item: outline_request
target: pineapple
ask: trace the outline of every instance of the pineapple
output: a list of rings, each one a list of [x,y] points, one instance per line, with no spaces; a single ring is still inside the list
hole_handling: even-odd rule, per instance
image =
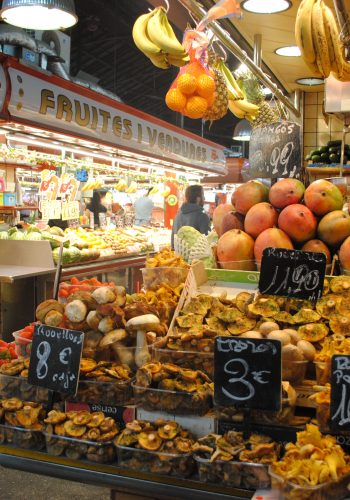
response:
[[[211,73],[215,81],[216,88],[215,93],[215,98],[213,103],[207,110],[203,118],[205,120],[215,121],[220,119],[227,114],[228,106],[228,93],[225,79],[219,70],[215,67],[216,61],[219,59],[213,51],[209,51],[208,56],[208,61]]]
[[[279,116],[266,101],[260,84],[258,78],[254,75],[248,70],[240,75],[239,82],[245,94],[248,101],[255,104],[259,107],[259,111],[252,123],[253,128],[264,126],[268,124],[277,122],[279,120]]]

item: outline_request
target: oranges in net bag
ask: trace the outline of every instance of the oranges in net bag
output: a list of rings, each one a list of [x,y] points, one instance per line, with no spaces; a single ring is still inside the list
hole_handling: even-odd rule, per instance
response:
[[[216,84],[214,79],[206,68],[197,60],[193,60],[181,69],[176,79],[175,79],[166,95],[165,101],[167,106],[172,110],[181,113],[185,116],[194,119],[199,119],[203,118],[215,99]]]

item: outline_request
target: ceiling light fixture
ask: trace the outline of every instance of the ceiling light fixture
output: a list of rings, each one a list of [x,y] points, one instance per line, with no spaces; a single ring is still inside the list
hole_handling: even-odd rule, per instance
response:
[[[281,47],[275,50],[275,53],[280,56],[289,57],[299,57],[301,56],[301,52],[298,46],[293,46],[287,46]]]
[[[1,19],[10,24],[23,28],[35,30],[52,30],[68,28],[76,24],[78,20],[75,11],[74,0],[3,0],[0,15]]]
[[[233,140],[240,141],[250,141],[252,129],[251,125],[248,120],[243,119],[239,121],[236,125],[234,129],[233,136]]]
[[[272,14],[282,12],[287,10],[292,7],[292,2],[289,0],[242,0],[241,7],[245,10],[249,12],[263,14]]]
[[[324,84],[324,79],[320,78],[312,77],[304,77],[306,78],[301,78],[296,80],[296,84],[297,83],[301,85],[311,86],[322,85]]]

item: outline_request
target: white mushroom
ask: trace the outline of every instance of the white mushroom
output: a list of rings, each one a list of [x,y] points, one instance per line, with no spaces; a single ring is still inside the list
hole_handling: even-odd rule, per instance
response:
[[[92,330],[97,330],[98,328],[98,326],[102,318],[96,311],[90,311],[88,314],[86,319],[87,323]]]
[[[66,304],[65,308],[65,312],[66,316],[69,321],[78,323],[83,321],[85,318],[87,314],[87,308],[85,304],[80,300],[75,300],[71,302]]]
[[[116,296],[115,303],[120,307],[124,307],[124,306],[126,303],[126,291],[124,287],[120,286],[115,286],[114,289],[114,293]]]
[[[137,334],[136,344],[135,363],[137,367],[141,367],[146,363],[150,361],[151,357],[149,352],[147,343],[146,332],[150,331],[159,325],[160,321],[159,321],[158,317],[152,314],[147,314],[132,318],[128,321],[126,325],[126,329],[130,332],[136,332]]]
[[[312,343],[308,341],[304,340],[299,340],[297,344],[298,349],[302,352],[305,359],[309,361],[313,361],[316,354],[316,350]]]
[[[125,339],[127,335],[127,332],[123,329],[115,329],[106,334],[101,340],[99,344],[99,348],[102,349],[109,347],[118,342]]]
[[[253,331],[248,331],[244,333],[239,336],[243,338],[262,339],[263,337],[263,336],[261,332]]]
[[[99,304],[105,304],[110,302],[114,302],[116,298],[115,294],[113,292],[110,287],[104,286],[105,287],[100,287],[95,290],[92,294],[92,296],[96,301]]]
[[[263,336],[267,336],[271,331],[279,330],[279,326],[276,322],[270,321],[266,321],[262,323],[261,323],[259,327],[259,331],[261,332]]]
[[[282,330],[274,330],[267,335],[267,338],[271,340],[277,340],[281,342],[282,346],[285,345],[290,344],[291,342],[291,338],[288,333],[286,333]]]
[[[115,321],[110,317],[105,317],[103,318],[102,318],[98,325],[98,330],[103,333],[108,333],[115,329]]]
[[[283,329],[283,332],[287,333],[290,337],[291,338],[291,342],[296,345],[298,341],[302,340],[300,334],[296,331],[298,330],[287,328],[289,329]]]

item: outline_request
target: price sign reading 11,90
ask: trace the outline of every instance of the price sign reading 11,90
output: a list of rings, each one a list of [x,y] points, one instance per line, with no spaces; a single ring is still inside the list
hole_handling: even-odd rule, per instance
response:
[[[244,408],[278,411],[281,405],[281,342],[274,340],[265,340],[224,337],[216,337],[215,343],[214,366],[214,398],[216,406],[236,406]]]
[[[83,332],[51,327],[44,325],[36,325],[33,338],[28,378],[28,382],[31,384],[44,387],[50,390],[65,394],[76,394],[79,380],[80,364],[83,346],[84,336]]]
[[[263,253],[259,283],[259,291],[264,294],[284,296],[314,301],[318,299],[322,296],[326,265],[326,257],[324,253],[310,252],[306,252],[298,250],[290,250],[279,248],[266,248]]]

